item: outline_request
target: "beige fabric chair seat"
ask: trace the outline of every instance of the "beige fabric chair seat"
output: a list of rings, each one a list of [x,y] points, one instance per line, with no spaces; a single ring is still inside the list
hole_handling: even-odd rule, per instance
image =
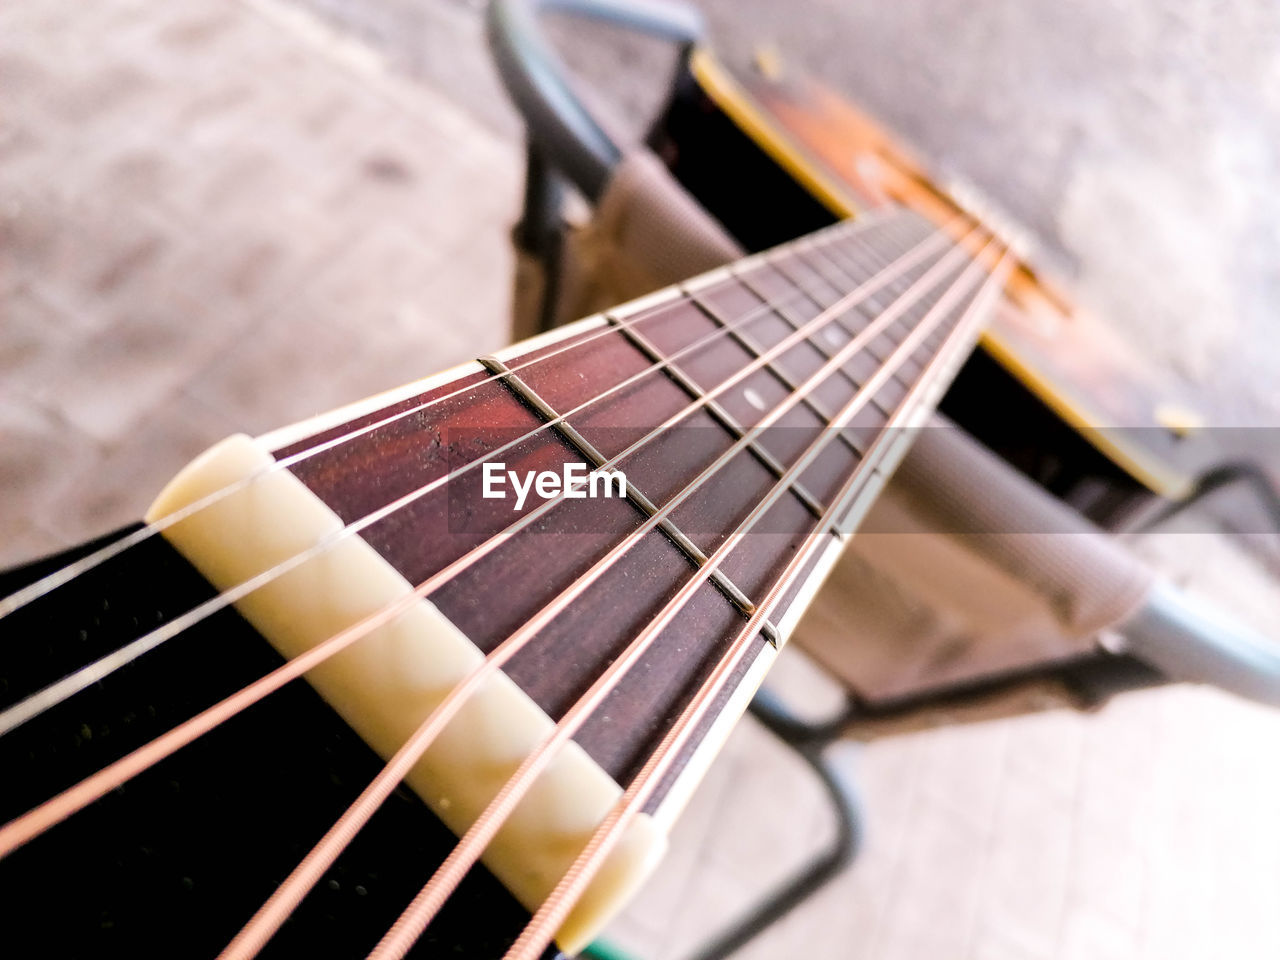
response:
[[[938,420],[939,429],[924,429],[796,631],[794,640],[851,690],[869,701],[884,701],[1071,657],[1090,649],[1100,632],[1123,619],[1139,604],[1151,583],[1148,572],[1106,537],[958,430]],[[648,151],[636,150],[623,160],[590,222],[567,229],[553,317],[560,323],[604,309],[740,257],[743,251]],[[523,255],[517,277],[516,334],[534,333],[545,279],[535,258]]]

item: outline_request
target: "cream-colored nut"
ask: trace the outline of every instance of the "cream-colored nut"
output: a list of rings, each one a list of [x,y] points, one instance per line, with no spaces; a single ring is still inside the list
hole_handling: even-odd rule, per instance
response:
[[[163,531],[165,538],[219,590],[228,589],[312,547],[343,527],[340,518],[288,470],[269,470],[273,457],[259,442],[238,434],[213,447],[181,472],[158,497],[145,518],[151,522],[226,487],[257,475],[252,482]],[[459,681],[483,662],[483,653],[426,599],[416,599],[404,613],[309,671],[305,678],[381,757],[390,758]],[[508,676],[498,671],[476,691],[408,775],[405,781],[457,835],[465,832],[527,756],[553,731],[554,723]],[[528,910],[538,909],[623,791],[577,744],[570,741],[540,775],[486,851],[482,861]],[[284,657],[292,658],[412,592],[411,584],[358,535],[348,535],[320,554],[240,599],[235,607]],[[665,851],[666,834],[646,815],[637,816],[560,931],[556,941],[568,954],[578,953],[648,876]]]

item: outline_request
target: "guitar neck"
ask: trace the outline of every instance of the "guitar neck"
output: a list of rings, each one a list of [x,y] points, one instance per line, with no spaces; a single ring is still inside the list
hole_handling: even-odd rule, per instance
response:
[[[664,506],[684,497],[504,668],[550,717],[559,717],[605,666],[755,510],[754,524],[645,656],[644,668],[622,678],[603,709],[611,723],[587,723],[574,738],[619,783],[626,786],[657,746],[657,738],[708,679],[732,637],[806,543],[811,557],[791,580],[708,717],[740,710],[765,663],[787,636],[824,574],[974,341],[986,274],[944,235],[909,214],[838,226],[488,358],[430,386],[276,447],[275,456],[286,461],[359,430],[369,431],[289,468],[348,525],[415,494],[427,482],[447,480],[437,491],[411,501],[361,534],[412,584],[422,584],[551,499],[532,491],[519,511],[513,485],[503,482],[501,498],[485,498],[480,460],[501,466],[502,475],[560,474],[567,463],[622,470],[627,480],[627,499],[585,499],[564,503],[430,595],[433,603],[483,651],[490,651]],[[646,809],[662,811],[677,777],[713,725],[709,718],[701,735],[689,739],[665,784],[652,792]],[[820,452],[796,464],[816,444]]]
[[[491,832],[428,860],[488,849],[484,863],[533,917],[519,955],[532,957],[555,931],[576,951],[651,866],[664,834],[824,576],[973,343],[1003,274],[985,267],[980,232],[937,231],[908,213],[837,226],[420,383],[255,440],[234,437],[189,467],[156,502],[146,526],[11,599],[0,627],[81,638],[55,646],[57,665],[8,672],[9,696],[0,715],[0,751],[23,776],[0,833],[1,862],[58,884],[57,854],[106,863],[91,876],[114,891],[110,827],[132,794],[117,790],[154,765],[186,761],[188,771],[232,757],[281,794],[323,771],[327,758],[279,766],[238,716],[245,711],[271,727],[303,716],[335,744],[334,718],[289,682],[302,675],[388,765],[369,784],[386,801],[402,777],[455,835]],[[308,855],[322,865],[312,874],[295,865],[326,821],[371,815],[332,796],[287,844],[261,829],[250,834],[263,876],[199,902],[215,950],[252,914],[227,956],[251,957],[267,941],[286,951],[334,937],[367,950],[391,920],[384,907],[357,925],[305,897],[320,877],[352,861],[336,826]],[[159,553],[183,599],[175,606],[115,594],[104,635],[105,602],[68,614],[60,587],[140,579],[129,558],[162,547],[153,533],[171,541],[209,583]],[[485,928],[482,952],[505,949],[529,917],[491,886],[463,884],[442,921],[452,943],[464,942],[470,919],[501,901],[504,921]],[[105,710],[118,731],[92,768],[84,750],[65,771],[42,762],[42,742],[82,727],[86,702]],[[217,670],[202,662],[195,698],[177,687],[168,730],[128,725],[192,666],[169,640],[219,642]],[[576,889],[561,876],[608,830],[622,853],[603,852],[607,891]],[[163,948],[129,905],[117,938],[139,956]],[[431,814],[402,792],[394,805],[406,830],[428,842]],[[232,642],[231,605],[285,658],[273,667],[252,630]],[[422,879],[399,863],[389,901],[399,911]],[[209,877],[226,870],[206,836],[193,856]],[[365,783],[370,753],[329,776]],[[126,844],[148,847],[149,824],[131,814]],[[67,926],[76,945],[98,928],[92,920]],[[570,872],[588,885],[600,861]],[[245,838],[200,826],[233,847]],[[273,889],[272,909],[252,913]]]

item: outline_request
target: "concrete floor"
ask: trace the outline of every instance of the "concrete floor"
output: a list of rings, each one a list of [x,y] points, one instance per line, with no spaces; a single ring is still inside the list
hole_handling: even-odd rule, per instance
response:
[[[519,201],[518,130],[485,65],[475,4],[388,0],[306,0],[324,19],[284,0],[197,0],[163,7],[140,0],[21,0],[0,6],[2,317],[0,324],[0,560],[16,560],[136,518],[162,483],[188,458],[224,434],[282,424],[492,349],[505,337],[511,262],[505,235]],[[898,123],[942,166],[972,179],[1039,230],[1049,250],[1099,296],[1127,296],[1113,252],[1156,248],[1136,296],[1168,298],[1173,320],[1141,308],[1120,318],[1138,333],[1166,323],[1148,342],[1171,357],[1193,342],[1223,375],[1201,383],[1242,399],[1240,411],[1273,409],[1275,350],[1254,340],[1275,275],[1274,232],[1260,234],[1275,200],[1270,96],[1276,92],[1270,9],[1223,4],[1168,15],[1148,8],[1010,4],[956,5],[943,30],[917,31],[938,6],[751,3],[710,5],[717,32],[734,51],[753,33],[773,34]],[[1054,714],[888,739],[842,757],[857,766],[867,796],[869,849],[853,871],[750,948],[746,956],[911,958],[1270,958],[1280,954],[1280,775],[1274,762],[1280,716],[1205,690],[1175,689],[1126,698],[1095,715]],[[679,956],[824,835],[820,795],[757,726],[742,724],[675,834],[671,859],[611,934],[646,960]],[[1233,544],[1207,534],[1170,534],[1137,544],[1170,573],[1280,636],[1274,586]],[[1079,112],[1073,147],[1035,122],[1040,111]],[[1025,140],[1041,163],[1003,179],[994,171]],[[1218,295],[1242,308],[1207,326],[1197,320]],[[1240,250],[1251,251],[1240,293],[1222,278]],[[653,50],[636,49],[615,62],[641,70],[662,65]],[[644,111],[644,92],[624,82],[619,92],[631,117]],[[1158,66],[1174,88],[1117,77]],[[1200,305],[1155,284],[1217,290]],[[1230,138],[1192,137],[1198,125],[1235,125]],[[1043,68],[1059,78],[1056,96],[1026,78]],[[1181,359],[1194,384],[1199,354]],[[1222,185],[1222,169],[1241,173],[1237,186]],[[1222,84],[1202,91],[1205,70]]]
[[[112,1],[87,12],[67,3],[18,3],[0,11],[6,110],[0,174],[5,234],[0,473],[5,493],[0,564],[106,532],[139,517],[154,493],[199,450],[234,431],[261,432],[444,368],[506,342],[512,260],[505,234],[520,196],[519,156],[439,95],[389,74],[368,49],[346,43],[291,7],[272,3],[194,3],[162,15],[148,4]]]

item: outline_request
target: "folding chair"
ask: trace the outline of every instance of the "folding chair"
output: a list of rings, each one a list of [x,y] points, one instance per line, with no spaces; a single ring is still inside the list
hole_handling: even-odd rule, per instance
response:
[[[855,791],[844,772],[826,760],[825,747],[840,736],[865,738],[933,724],[1005,716],[1053,707],[1094,708],[1115,694],[1175,681],[1208,683],[1266,703],[1280,705],[1280,648],[1189,599],[1142,564],[1118,541],[940,416],[920,434],[795,632],[793,641],[847,691],[845,708],[823,722],[804,721],[767,687],[756,696],[751,712],[810,765],[832,799],[839,827],[833,844],[696,955],[704,960],[727,955],[815,891],[853,859],[863,830]],[[589,17],[670,40],[687,59],[702,39],[702,22],[690,7],[655,0],[495,0],[489,11],[489,37],[499,71],[527,126],[527,177],[523,216],[513,235],[518,257],[513,336],[519,339],[663,287],[740,257],[744,250],[647,148],[624,137],[578,96],[539,28],[538,15],[548,10]],[[592,209],[585,223],[566,215],[567,196],[576,190]]]

